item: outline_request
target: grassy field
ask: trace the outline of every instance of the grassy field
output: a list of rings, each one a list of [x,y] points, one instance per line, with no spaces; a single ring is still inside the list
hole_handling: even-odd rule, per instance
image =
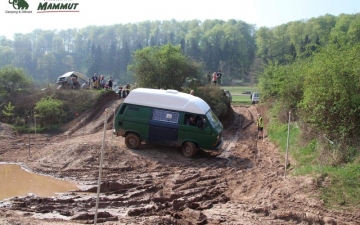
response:
[[[232,96],[232,104],[239,105],[247,105],[252,103],[250,97],[250,93],[257,92],[258,90],[258,88],[256,87],[244,86],[221,86],[221,90],[222,89],[230,91],[230,92]]]

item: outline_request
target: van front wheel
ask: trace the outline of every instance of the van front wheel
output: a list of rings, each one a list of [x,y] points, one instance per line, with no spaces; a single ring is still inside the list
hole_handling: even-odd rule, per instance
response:
[[[131,134],[126,135],[125,139],[125,143],[128,148],[133,149],[139,149],[141,145],[141,142],[139,136],[133,133],[129,133]]]
[[[195,155],[197,151],[196,145],[194,143],[190,142],[185,142],[182,147],[182,151],[184,155],[185,156],[190,158],[194,156],[195,156]]]

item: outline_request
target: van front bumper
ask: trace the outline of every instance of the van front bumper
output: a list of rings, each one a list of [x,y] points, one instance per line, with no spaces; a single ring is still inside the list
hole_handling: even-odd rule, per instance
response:
[[[222,136],[218,141],[216,146],[211,149],[213,150],[221,150],[224,142]]]
[[[202,149],[205,151],[209,152],[214,151],[212,152],[221,151],[222,149],[222,147],[224,143],[224,139],[222,138],[221,138],[212,146],[215,146],[210,149]]]
[[[217,143],[216,147],[214,147],[211,149],[202,149],[203,151],[212,156],[216,156],[220,155],[223,151],[222,147],[224,143],[223,138],[220,138]]]

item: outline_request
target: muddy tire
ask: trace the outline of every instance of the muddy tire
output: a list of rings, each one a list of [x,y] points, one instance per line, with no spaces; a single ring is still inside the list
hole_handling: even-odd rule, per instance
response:
[[[125,138],[125,143],[128,148],[133,149],[139,149],[141,145],[141,141],[139,136],[137,134],[132,133],[128,134]]]
[[[182,151],[183,155],[189,158],[194,157],[197,151],[196,145],[194,143],[190,142],[185,142],[182,147]]]

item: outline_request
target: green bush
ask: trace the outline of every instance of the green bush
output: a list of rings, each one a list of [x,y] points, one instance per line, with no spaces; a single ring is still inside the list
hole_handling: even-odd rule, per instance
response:
[[[63,102],[63,106],[62,108],[64,112],[62,115],[60,122],[63,124],[68,122],[74,119],[76,115],[81,113],[88,109],[96,103],[101,96],[110,91],[102,90],[58,90],[55,88],[48,87],[46,90],[34,89],[22,92],[15,92],[11,95],[8,96],[2,101],[7,102],[11,102],[14,107],[13,112],[13,119],[10,123],[18,127],[22,126],[27,127],[28,121],[28,116],[32,117],[31,118],[31,122],[34,122],[33,115],[34,108],[36,113],[38,113],[35,108],[37,103],[41,101],[41,99],[46,98],[51,95],[53,100],[59,100]],[[1,119],[2,122],[6,122],[6,118],[3,116]],[[39,120],[39,126],[46,126]],[[5,111],[5,102],[2,107]]]
[[[340,48],[337,44],[329,45],[318,54],[315,55],[312,63],[308,65],[308,69],[305,77],[304,88],[304,96],[301,104],[303,120],[307,121],[314,128],[318,131],[327,135],[330,139],[343,144],[352,140],[354,145],[359,144],[360,116],[360,83],[358,82],[360,78],[360,67],[358,63],[360,56],[358,53],[360,50],[360,44],[353,46],[342,45]]]
[[[9,103],[6,106],[5,104],[5,109],[3,110],[2,111],[4,118],[5,116],[5,121],[7,122],[11,122],[12,118],[13,120],[14,112],[13,113],[15,106],[13,106],[11,102],[7,102]]]
[[[64,106],[64,102],[61,100],[55,99],[50,96],[48,96],[43,98],[38,102],[37,102],[35,107],[36,115],[40,120],[40,124],[44,125],[42,126],[47,126],[61,123],[61,118],[65,115]]]
[[[210,107],[219,118],[220,119],[221,119],[228,116],[230,104],[229,100],[226,96],[224,92],[219,88],[211,86],[205,86],[201,87],[198,87],[195,91],[195,95],[201,98],[206,102],[208,103]]]

